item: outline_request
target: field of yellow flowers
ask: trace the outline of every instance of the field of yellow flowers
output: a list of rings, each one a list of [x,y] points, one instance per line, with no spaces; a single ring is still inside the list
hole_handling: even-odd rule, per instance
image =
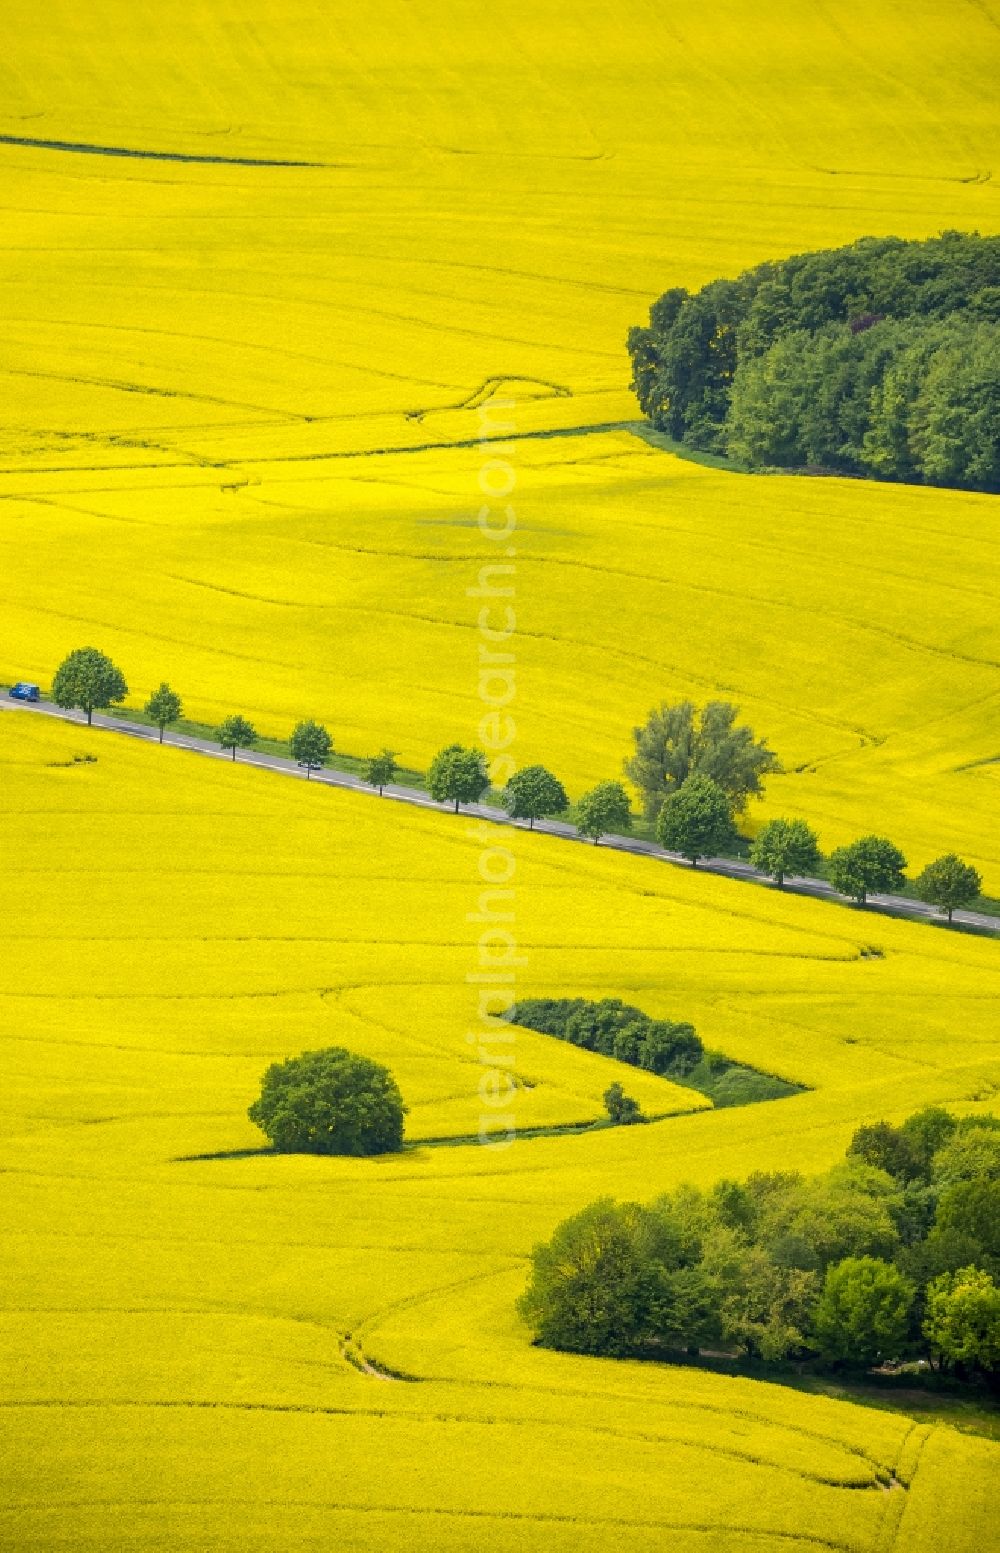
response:
[[[916,866],[954,848],[1000,889],[995,825],[1000,734],[992,497],[842,481],[749,477],[683,463],[614,426],[635,417],[623,337],[663,289],[868,232],[921,236],[949,227],[998,231],[992,103],[998,16],[992,2],[754,6],[735,0],[669,17],[639,0],[614,7],[534,4],[530,17],[483,16],[458,0],[391,0],[374,15],[344,4],[287,8],[271,0],[158,6],[154,17],[102,0],[81,17],[68,0],[38,9],[13,0],[0,120],[5,417],[0,437],[0,676],[48,679],[67,650],[91,639],[124,663],[137,699],[167,676],[199,718],[243,710],[276,735],[302,716],[321,717],[352,754],[389,744],[420,765],[446,740],[476,736],[478,572],[498,555],[475,521],[485,493],[516,511],[517,759],[549,761],[573,791],[619,772],[631,728],[662,697],[737,699],[787,766],[771,787],[770,810],[809,816],[827,848],[874,828],[891,834]],[[476,445],[508,424],[502,455]],[[514,408],[482,412],[491,391]]]
[[[785,760],[767,807],[809,817],[826,845],[885,829],[916,864],[954,848],[998,891],[996,542],[990,497],[839,481],[752,477],[682,461],[636,436],[623,335],[663,290],[868,233],[996,232],[997,0],[720,1],[706,8],[541,0],[514,10],[446,0],[75,3],[8,0],[0,75],[0,381],[0,678],[49,679],[65,652],[90,641],[122,662],[136,703],[167,677],[199,719],[241,711],[274,734],[315,715],[351,754],[389,746],[419,766],[444,742],[478,736],[483,567],[511,566],[517,762],[548,761],[572,791],[618,773],[631,727],[662,697],[733,698]],[[994,945],[523,833],[485,838],[467,822],[0,712],[3,797],[0,1184],[5,1259],[0,1288],[0,1545],[26,1553],[368,1553],[372,1551],[550,1553],[981,1553],[992,1519],[997,1447],[899,1415],[689,1369],[574,1359],[533,1349],[513,1310],[532,1244],[585,1201],[777,1166],[826,1167],[859,1124],[940,1100],[964,1110],[997,1104],[1000,1070]],[[792,1099],[727,1112],[634,1069],[626,1083],[656,1125],[585,1132],[618,1065],[522,1031],[499,1055],[479,1037],[480,977],[512,973],[519,993],[615,995],[696,1024],[706,1043],[809,1087]],[[377,1162],[263,1157],[245,1109],[272,1059],[332,1042],[389,1062],[409,1103],[409,1151]],[[515,901],[508,968],[483,966],[482,858],[509,845]],[[514,525],[502,553],[477,518],[485,503]],[[519,1137],[504,1150],[461,1141],[513,1123]]]
[[[17,872],[3,872],[2,1106],[2,1424],[5,1463],[0,1542],[18,1550],[200,1548],[257,1553],[282,1544],[308,1548],[552,1548],[810,1549],[879,1553],[891,1543],[916,1553],[980,1549],[997,1447],[902,1416],[691,1370],[576,1359],[533,1349],[513,1310],[531,1246],[570,1210],[604,1192],[646,1198],[673,1183],[779,1166],[824,1167],[841,1152],[855,1125],[941,1099],[964,1111],[993,1103],[1000,1084],[997,966],[992,942],[692,874],[654,862],[435,814],[11,712],[0,715],[0,771]],[[622,1075],[650,1113],[686,1109],[692,1093],[521,1030],[502,1052],[467,1038],[479,1028],[483,873],[509,875],[514,944],[493,943],[523,994],[568,991],[627,997],[649,1011],[692,1018],[707,1043],[812,1087],[800,1096],[743,1109],[675,1115],[643,1128],[517,1137],[507,1148],[421,1143],[476,1134],[491,1063],[514,1075],[501,1118],[519,1130],[597,1117],[606,1083]],[[410,1104],[410,1151],[370,1161],[263,1156],[245,1109],[269,1060],[336,1042],[390,1063]]]

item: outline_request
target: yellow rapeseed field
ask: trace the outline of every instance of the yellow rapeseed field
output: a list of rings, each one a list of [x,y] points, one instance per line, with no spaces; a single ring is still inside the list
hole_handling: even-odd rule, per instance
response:
[[[48,679],[66,650],[91,640],[123,661],[137,698],[167,677],[201,718],[242,709],[278,735],[302,715],[325,719],[346,751],[362,754],[388,743],[421,765],[442,742],[477,735],[477,577],[498,548],[475,526],[484,488],[515,507],[518,759],[550,761],[573,791],[619,772],[631,728],[661,697],[736,698],[786,762],[768,808],[810,817],[828,848],[874,828],[892,834],[917,868],[947,849],[965,853],[1000,891],[996,835],[998,696],[993,498],[841,481],[749,478],[682,463],[625,432],[581,432],[635,417],[623,337],[663,289],[868,232],[921,236],[949,227],[995,231],[997,11],[993,3],[728,1],[675,14],[639,0],[485,14],[461,0],[396,0],[381,7],[167,2],[151,14],[108,0],[86,9],[12,1],[0,118],[5,411],[0,447],[4,563],[0,592],[0,675]],[[514,434],[497,469],[474,444],[506,421]],[[490,390],[514,403],[509,412],[477,409]]]
[[[688,1369],[585,1360],[533,1350],[513,1310],[531,1245],[568,1212],[603,1192],[646,1198],[671,1184],[782,1166],[822,1168],[839,1156],[855,1125],[939,1099],[963,1111],[989,1105],[1000,1088],[997,963],[992,942],[804,900],[577,845],[396,805],[12,712],[0,716],[5,825],[19,866],[3,875],[2,1112],[4,1491],[0,1543],[19,1550],[205,1548],[244,1553],[275,1547],[554,1548],[804,1549],[905,1550],[982,1549],[997,1447],[905,1417]],[[749,1108],[671,1116],[650,1127],[519,1138],[506,1148],[418,1143],[475,1133],[484,1114],[523,1129],[597,1116],[603,1087],[621,1075],[651,1112],[698,1096],[521,1030],[501,1056],[477,1043],[484,870],[513,890],[517,990],[624,996],[652,1012],[692,1017],[707,1043],[812,1087],[806,1094]],[[410,1152],[368,1161],[246,1155],[263,1141],[244,1113],[269,1060],[335,1042],[390,1062],[410,1103]],[[490,1071],[516,1075],[508,1101],[491,1115],[481,1088]]]
[[[353,754],[389,745],[419,766],[445,741],[479,737],[484,607],[513,610],[514,758],[549,762],[572,791],[619,772],[630,728],[661,697],[733,698],[786,762],[763,811],[805,814],[828,846],[878,828],[920,863],[954,848],[1000,890],[995,529],[992,497],[841,481],[750,477],[684,462],[636,437],[623,335],[662,290],[867,233],[997,232],[997,0],[761,0],[687,7],[542,0],[513,11],[456,0],[265,0],[7,2],[0,76],[0,375],[0,678],[49,679],[67,650],[91,642],[123,664],[136,703],[167,677],[199,719],[243,711],[276,735],[313,715]],[[587,1361],[534,1349],[514,1310],[532,1243],[600,1193],[645,1199],[677,1181],[833,1162],[858,1124],[941,1100],[962,1111],[999,1105],[995,945],[560,842],[291,781],[9,713],[0,715],[3,808],[0,1189],[6,1256],[0,1290],[0,1547],[31,1553],[395,1552],[602,1553],[984,1553],[992,1524],[997,1447],[908,1417],[688,1368]],[[690,1091],[523,1031],[500,1052],[481,1040],[480,997],[500,973],[525,994],[612,995],[696,1024],[707,1044],[810,1087],[782,1102],[715,1112]],[[335,1042],[390,1063],[409,1103],[409,1151],[375,1161],[263,1157],[245,1109],[272,1059]],[[511,937],[482,950],[484,864],[490,853],[516,892]],[[616,1077],[661,1121],[646,1128],[556,1132],[596,1119]],[[499,1150],[460,1140],[511,1125],[524,1135]]]

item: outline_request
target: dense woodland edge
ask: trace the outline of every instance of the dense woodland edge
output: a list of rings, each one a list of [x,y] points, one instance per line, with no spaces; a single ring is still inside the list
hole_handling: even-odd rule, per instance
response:
[[[993,492],[1000,491],[1000,238],[949,231],[926,241],[865,237],[850,245],[761,264],[733,279],[716,279],[693,294],[678,286],[665,292],[651,308],[649,326],[633,328],[628,337],[635,391],[642,411],[659,431],[694,450],[724,455],[751,469],[795,469]]]
[[[539,1344],[566,1351],[613,1357],[712,1359],[738,1356],[776,1366],[791,1362],[847,1372],[893,1365],[991,1389],[1000,1389],[1000,1123],[993,1115],[957,1116],[931,1105],[898,1126],[883,1122],[858,1128],[843,1161],[822,1175],[808,1177],[794,1171],[754,1172],[743,1181],[723,1180],[709,1191],[682,1185],[647,1205],[602,1198],[561,1223],[548,1241],[533,1248],[530,1282],[518,1305]]]

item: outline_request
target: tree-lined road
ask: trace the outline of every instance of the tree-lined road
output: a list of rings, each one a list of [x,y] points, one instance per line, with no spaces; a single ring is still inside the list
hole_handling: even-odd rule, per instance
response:
[[[860,908],[836,892],[827,881],[815,878],[795,878],[785,880],[783,893],[817,897],[856,911],[864,910],[946,926],[945,918],[929,904],[899,895],[870,894],[866,907]],[[606,835],[599,844],[606,848],[652,858],[690,869],[693,865],[679,854],[667,851],[655,842],[628,836]],[[726,858],[701,859],[697,870],[776,889],[775,883],[747,862]],[[159,730],[121,717],[94,713],[92,727],[159,744]],[[87,717],[80,711],[63,709],[50,702],[26,703],[3,699],[0,708],[35,715],[44,715],[87,727]],[[426,791],[391,783],[383,791],[386,799],[444,813],[453,813],[453,804],[436,802]],[[288,758],[255,751],[241,754],[239,763],[306,780],[306,773]],[[166,741],[170,746],[231,763],[231,754],[206,738],[172,733]],[[329,770],[313,771],[311,781],[378,798],[377,791],[353,774]],[[954,924],[979,932],[1000,935],[1000,917],[967,909],[955,909]],[[525,822],[512,820],[502,809],[482,804],[464,804],[461,814],[492,823],[527,830]],[[534,832],[590,845],[568,822],[551,819],[535,821]]]

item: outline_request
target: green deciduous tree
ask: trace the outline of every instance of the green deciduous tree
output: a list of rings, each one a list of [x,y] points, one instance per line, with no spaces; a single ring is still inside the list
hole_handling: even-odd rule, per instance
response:
[[[145,704],[144,710],[159,728],[159,743],[163,742],[165,728],[177,722],[182,714],[182,702],[180,696],[164,681]]]
[[[579,835],[589,838],[596,844],[603,835],[613,832],[624,832],[631,829],[632,818],[631,807],[628,795],[621,783],[614,781],[605,781],[581,796],[576,806],[576,824]]]
[[[830,881],[836,890],[864,905],[870,892],[884,893],[902,888],[905,884],[906,860],[901,851],[885,838],[874,835],[869,835],[836,850],[830,856],[828,869]]]
[[[564,813],[568,807],[568,799],[564,788],[557,778],[541,765],[534,765],[515,772],[507,783],[502,795],[502,802],[508,814],[514,819],[527,819],[531,829],[537,819]]]
[[[313,720],[305,720],[298,723],[291,734],[289,746],[292,757],[300,767],[306,770],[307,780],[311,778],[312,771],[321,769],[330,757],[333,749],[333,741],[327,729]]]
[[[970,1266],[940,1275],[929,1286],[923,1332],[932,1350],[945,1364],[978,1369],[991,1374],[1000,1371],[1000,1290],[987,1272]]]
[[[849,1257],[829,1268],[813,1320],[812,1337],[821,1354],[829,1360],[867,1366],[881,1361],[900,1357],[906,1350],[911,1309],[915,1293],[914,1285],[893,1265],[875,1257]]]
[[[368,785],[378,789],[381,796],[385,786],[391,783],[396,774],[398,768],[395,753],[387,748],[376,755],[368,758],[366,763],[364,779]]]
[[[756,740],[752,728],[735,723],[740,709],[728,702],[709,702],[699,713],[691,701],[669,705],[665,702],[651,711],[644,726],[633,729],[635,753],[624,761],[625,774],[641,794],[645,816],[655,819],[667,796],[678,789],[692,774],[709,776],[728,795],[735,809],[742,809],[749,797],[761,793],[764,775],[781,768],[776,756],[763,742]]]
[[[52,696],[57,705],[66,708],[79,708],[86,713],[88,725],[92,724],[94,710],[103,710],[124,699],[128,692],[128,686],[120,669],[104,654],[95,648],[85,647],[73,651],[60,664],[53,679]]]
[[[270,1066],[263,1077],[261,1097],[250,1106],[248,1116],[264,1131],[276,1151],[327,1154],[370,1155],[398,1150],[402,1144],[405,1107],[394,1079],[383,1065],[336,1047],[310,1052]]]
[[[927,865],[916,879],[914,887],[919,898],[946,913],[950,923],[955,909],[971,905],[980,894],[982,882],[981,876],[973,866],[965,863],[956,854],[947,854]]]
[[[257,739],[257,733],[252,723],[237,713],[229,717],[220,724],[216,732],[216,738],[222,748],[231,750],[233,759],[235,762],[237,748],[251,748]]]
[[[696,866],[699,858],[723,853],[735,844],[736,836],[730,798],[710,777],[696,774],[687,778],[677,790],[668,797],[661,808],[657,822],[657,838],[666,849],[678,852]]]
[[[517,1307],[543,1345],[575,1352],[621,1356],[654,1345],[664,1348],[690,1347],[706,1339],[716,1329],[712,1286],[698,1265],[700,1250],[698,1240],[670,1215],[603,1197],[557,1227],[550,1241],[533,1248],[530,1282]]]
[[[750,853],[750,862],[763,873],[775,879],[779,887],[783,886],[786,875],[802,877],[815,871],[820,861],[817,837],[805,821],[776,818],[766,823],[755,838]]]
[[[903,1182],[914,1179],[921,1174],[921,1162],[916,1148],[911,1140],[901,1129],[884,1122],[863,1126],[855,1131],[848,1149],[848,1156],[857,1157],[870,1166],[883,1171]]]
[[[453,802],[456,814],[461,803],[475,803],[488,790],[490,783],[485,753],[475,748],[465,748],[458,744],[452,744],[441,750],[434,758],[429,769],[427,781],[428,789],[433,799],[438,802]]]
[[[629,1125],[643,1121],[640,1105],[635,1099],[625,1094],[622,1084],[615,1082],[604,1092],[603,1099],[609,1119],[616,1125]]]

